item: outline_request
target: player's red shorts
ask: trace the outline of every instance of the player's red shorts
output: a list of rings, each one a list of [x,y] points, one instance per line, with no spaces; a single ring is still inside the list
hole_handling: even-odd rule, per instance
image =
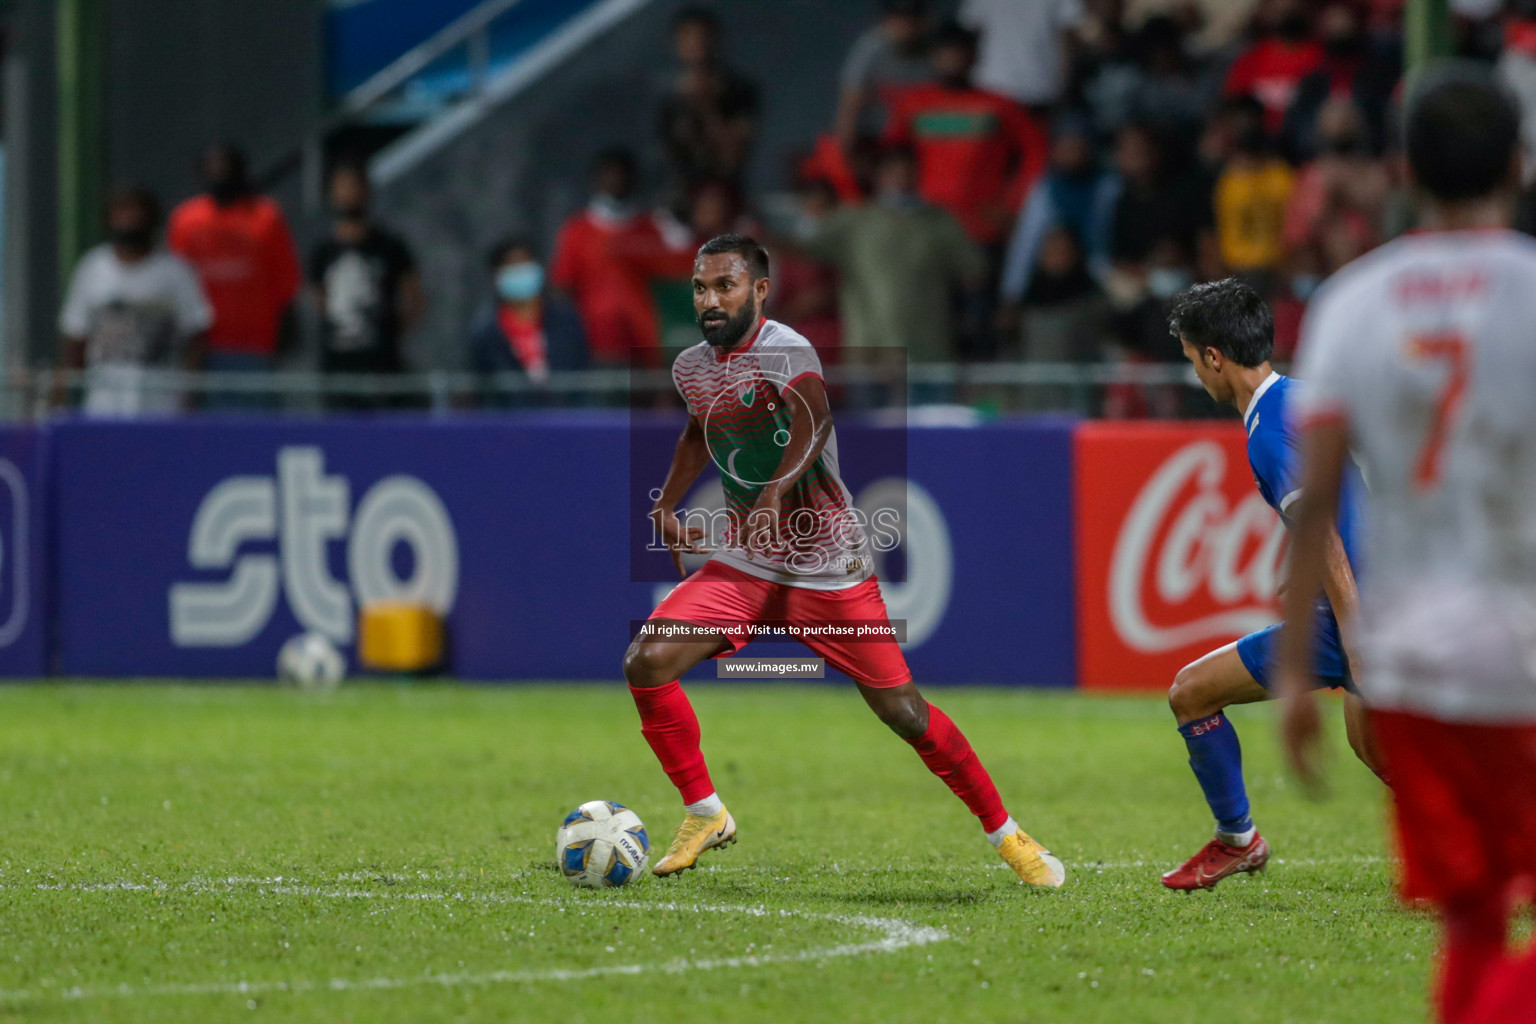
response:
[[[1536,723],[1501,726],[1448,723],[1415,714],[1373,710],[1370,718],[1392,785],[1395,807],[1397,842],[1403,864],[1400,894],[1407,901],[1422,899],[1444,906],[1503,892],[1518,900],[1530,897],[1536,877]]]
[[[802,623],[887,622],[889,617],[876,579],[871,578],[850,588],[829,591],[795,587],[759,579],[712,559],[676,587],[651,614],[650,619],[668,619],[721,630],[732,647],[716,656],[728,656],[742,649],[752,639],[746,627],[774,620]],[[831,666],[866,686],[881,688],[902,685],[913,678],[895,638],[804,637],[802,642]]]

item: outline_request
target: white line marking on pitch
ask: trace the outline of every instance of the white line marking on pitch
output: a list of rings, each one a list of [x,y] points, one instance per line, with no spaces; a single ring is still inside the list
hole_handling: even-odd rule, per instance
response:
[[[206,893],[254,886],[262,894],[328,899],[523,904],[585,909],[614,908],[677,912],[742,914],[757,917],[799,918],[873,930],[881,935],[872,941],[842,944],[798,952],[701,959],[681,959],[655,964],[628,964],[588,968],[424,974],[417,977],[278,981],[246,981],[100,987],[74,987],[52,992],[29,990],[0,991],[0,1001],[22,1001],[54,996],[69,1000],[150,996],[203,995],[256,995],[273,992],[350,991],[384,990],[426,985],[447,987],[576,980],[597,977],[635,975],[655,971],[668,974],[819,961],[878,953],[887,953],[948,940],[946,929],[918,925],[898,919],[858,915],[822,914],[793,910],[771,910],[762,907],[616,900],[585,905],[568,900],[499,894],[388,893],[334,889],[298,884],[280,877],[271,879],[229,878],[219,882],[192,882],[176,884],[126,882],[36,885],[35,890],[86,892],[179,892]]]

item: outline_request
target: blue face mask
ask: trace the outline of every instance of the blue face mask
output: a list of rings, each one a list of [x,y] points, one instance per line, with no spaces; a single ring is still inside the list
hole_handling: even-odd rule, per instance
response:
[[[499,295],[504,301],[515,302],[528,301],[538,297],[542,290],[544,282],[544,270],[537,262],[524,262],[505,267],[498,271],[496,278],[496,288]]]
[[[1292,279],[1292,291],[1295,298],[1300,301],[1307,302],[1320,285],[1322,280],[1319,275],[1307,274],[1295,274]]]

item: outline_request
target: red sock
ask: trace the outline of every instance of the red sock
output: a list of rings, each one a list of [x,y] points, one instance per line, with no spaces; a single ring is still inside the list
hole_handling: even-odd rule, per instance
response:
[[[1468,1017],[1468,1024],[1499,1024],[1530,1019],[1532,1007],[1536,1005],[1536,947],[1529,946],[1518,955],[1505,957],[1486,975],[1475,1003],[1475,1008]]]
[[[922,736],[908,740],[931,771],[948,785],[951,789],[981,821],[983,828],[989,832],[997,830],[1008,820],[1008,815],[992,780],[964,735],[940,709],[930,703],[928,729]]]
[[[1436,998],[1440,1024],[1465,1024],[1472,1020],[1471,1012],[1480,994],[1504,958],[1507,938],[1507,902],[1499,898],[1448,909],[1446,913],[1440,972]]]
[[[663,686],[644,688],[629,687],[643,725],[641,730],[665,771],[680,793],[685,804],[698,802],[715,793],[700,746],[700,725],[680,682],[674,681]]]

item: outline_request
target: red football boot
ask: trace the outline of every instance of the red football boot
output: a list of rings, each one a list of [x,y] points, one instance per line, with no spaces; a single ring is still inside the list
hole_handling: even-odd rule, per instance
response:
[[[1221,880],[1237,873],[1262,871],[1266,866],[1270,852],[1266,841],[1256,831],[1252,839],[1245,847],[1236,847],[1215,839],[1206,844],[1198,853],[1180,867],[1163,875],[1162,884],[1171,889],[1185,891],[1213,888]]]

